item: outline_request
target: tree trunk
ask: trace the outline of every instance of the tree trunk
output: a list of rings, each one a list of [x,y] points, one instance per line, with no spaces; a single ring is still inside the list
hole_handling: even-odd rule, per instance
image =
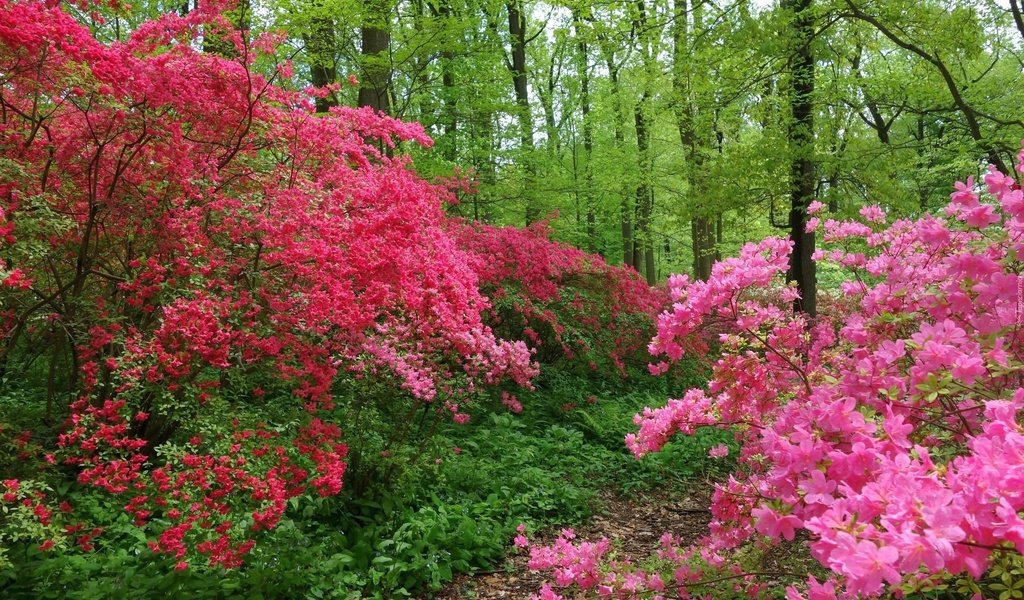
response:
[[[635,129],[637,138],[639,179],[636,190],[636,227],[632,258],[632,265],[638,272],[645,273],[648,283],[653,284],[657,281],[653,258],[653,248],[651,236],[651,220],[653,209],[653,197],[651,185],[651,155],[646,106],[649,95],[645,93],[635,108]]]
[[[792,156],[790,179],[791,205],[789,215],[790,240],[794,243],[787,280],[796,282],[801,297],[794,304],[795,310],[804,312],[813,318],[816,314],[816,266],[811,257],[815,248],[815,235],[806,231],[807,207],[813,201],[816,184],[814,160],[814,128],[813,97],[815,85],[814,58],[811,44],[814,36],[814,21],[811,9],[814,0],[783,0],[783,7],[794,12],[794,50],[791,57],[790,67],[791,83],[789,101],[792,115],[789,122],[788,135]]]
[[[700,6],[690,6],[689,0],[676,0],[674,8],[673,35],[673,86],[677,126],[686,161],[685,175],[687,184],[687,198],[690,212],[694,215],[691,219],[691,242],[693,258],[693,274],[696,279],[706,280],[710,277],[711,267],[715,259],[716,237],[708,207],[699,205],[704,156],[702,141],[698,135],[698,108],[693,97],[691,75],[686,68],[692,58],[689,46],[691,11],[694,31],[702,25]]]
[[[577,39],[577,69],[580,80],[580,104],[583,141],[584,183],[583,198],[586,214],[587,248],[591,252],[597,252],[598,248],[596,228],[596,217],[594,204],[592,159],[593,151],[593,124],[589,116],[591,108],[590,102],[589,51],[588,45],[585,38],[580,31],[581,20],[578,11],[574,9],[572,18]]]
[[[651,93],[649,88],[650,80],[654,73],[654,58],[648,31],[646,7],[643,0],[637,0],[637,20],[634,28],[639,32],[646,79],[643,83],[643,92],[634,109],[634,118],[637,146],[638,181],[636,190],[635,209],[635,225],[632,259],[633,266],[637,271],[645,274],[648,283],[653,285],[656,281],[651,224],[653,209],[653,196],[652,181],[653,159],[650,146],[648,114]]]
[[[716,259],[715,248],[715,230],[712,225],[712,218],[705,216],[696,216],[691,219],[691,231],[693,251],[693,272],[696,279],[707,281],[710,276],[712,267]]]
[[[455,163],[458,156],[458,141],[456,137],[458,124],[457,108],[457,92],[455,88],[454,61],[455,55],[447,44],[441,54],[443,100],[443,113],[442,118],[444,142],[442,151],[444,158],[451,163]],[[435,5],[431,4],[437,17],[444,20],[446,29],[450,26],[448,22],[452,16],[450,0],[441,0]]]
[[[561,59],[559,55],[562,50],[559,44],[553,50],[548,69],[546,85],[541,88],[540,97],[545,119],[546,147],[549,158],[553,158],[560,153],[560,141],[558,133],[558,124],[556,120],[554,98],[559,83],[561,66],[557,64]]]
[[[306,51],[310,66],[311,82],[314,87],[322,88],[336,82],[337,78],[335,59],[335,22],[330,18],[317,16],[312,19],[311,30],[304,38]],[[316,113],[327,113],[332,106],[338,106],[336,94],[332,93],[325,97],[315,99]]]
[[[525,221],[528,226],[540,218],[540,210],[536,203],[532,187],[534,171],[533,156],[533,125],[529,102],[528,77],[526,62],[526,19],[521,9],[520,0],[512,0],[506,3],[508,15],[508,23],[511,42],[511,61],[508,66],[511,71],[516,102],[520,137],[520,148],[525,165],[526,179],[524,183],[524,193],[526,200]]]
[[[363,79],[360,83],[358,98],[358,106],[371,108],[389,115],[391,110],[390,93],[392,71],[389,54],[390,44],[390,20],[392,7],[389,0],[367,0],[361,28],[361,63]]]
[[[614,128],[615,148],[621,151],[625,144],[625,116],[622,103],[619,75],[619,66],[615,63],[614,48],[607,40],[603,40],[602,49],[608,70],[613,102],[615,108],[614,117]],[[622,193],[620,199],[620,228],[622,243],[622,264],[632,266],[633,227],[632,214],[629,198],[626,193]]]

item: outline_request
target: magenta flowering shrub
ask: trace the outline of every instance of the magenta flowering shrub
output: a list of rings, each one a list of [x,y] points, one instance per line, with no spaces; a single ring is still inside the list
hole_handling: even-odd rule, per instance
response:
[[[584,365],[593,371],[625,373],[625,362],[641,353],[651,333],[654,317],[664,304],[662,291],[651,287],[632,269],[606,263],[601,257],[550,239],[550,230],[543,222],[524,229],[471,223],[453,222],[450,228],[461,250],[471,256],[468,263],[479,279],[480,289],[492,302],[484,314],[492,328],[505,339],[522,341],[535,351],[538,360],[544,364],[562,360]]]
[[[207,0],[186,15],[168,14],[141,24],[122,41],[105,43],[58,2],[0,0],[0,380],[31,381],[31,362],[18,359],[36,348],[47,349],[46,418],[34,426],[39,443],[16,439],[19,467],[0,476],[0,567],[7,542],[40,541],[39,549],[91,548],[101,528],[59,508],[62,496],[47,484],[73,479],[126,510],[154,551],[175,557],[182,569],[199,560],[212,566],[237,567],[260,532],[275,527],[292,499],[339,494],[349,458],[333,399],[338,379],[384,373],[418,401],[443,405],[458,422],[468,419],[446,392],[510,379],[523,386],[537,372],[525,343],[498,339],[482,318],[488,304],[466,255],[447,230],[447,190],[419,178],[407,157],[385,151],[402,143],[431,145],[422,128],[364,109],[338,108],[318,117],[310,93],[291,91],[292,65],[273,56],[281,36],[239,31],[221,13],[233,0]],[[284,431],[220,427],[219,435],[181,441],[191,427],[240,404],[262,406],[265,383],[274,383],[273,401],[296,410]],[[198,50],[211,34],[230,49],[231,58]],[[277,67],[261,75],[257,59]]]
[[[718,330],[721,353],[707,389],[694,389],[634,418],[639,430],[625,441],[637,457],[659,450],[671,436],[708,425],[731,428],[742,446],[737,470],[714,493],[710,534],[696,545],[682,548],[669,535],[658,554],[659,568],[642,570],[620,559],[605,559],[599,569],[587,561],[594,549],[562,539],[552,548],[532,548],[532,567],[554,569],[556,585],[574,584],[606,597],[663,597],[662,579],[651,582],[653,574],[668,574],[673,595],[708,595],[711,580],[743,596],[766,591],[765,582],[740,564],[742,549],[798,540],[830,574],[823,583],[810,576],[806,585],[786,589],[789,598],[873,597],[888,591],[917,592],[951,579],[981,580],[996,561],[1024,554],[1024,324],[1024,197],[1012,177],[991,169],[984,177],[984,194],[971,179],[957,184],[944,218],[930,216],[888,224],[879,207],[865,207],[858,221],[811,220],[825,241],[815,260],[837,262],[851,273],[841,288],[842,302],[813,320],[789,310],[795,291],[783,284],[790,243],[772,238],[744,247],[739,256],[717,263],[707,283],[678,276],[669,280],[674,306],[660,316],[650,351],[665,361],[651,367],[657,372],[692,349],[706,329]],[[962,590],[981,593],[981,588],[967,581]],[[549,586],[539,597],[558,597]],[[1016,169],[1024,173],[1024,150]]]

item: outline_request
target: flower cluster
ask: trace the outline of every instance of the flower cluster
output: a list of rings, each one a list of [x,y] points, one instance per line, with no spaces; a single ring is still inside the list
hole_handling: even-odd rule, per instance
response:
[[[673,434],[689,434],[699,425],[713,425],[733,430],[742,446],[738,470],[714,493],[710,534],[695,547],[663,549],[660,554],[681,593],[705,593],[710,579],[753,593],[765,585],[727,560],[742,546],[806,539],[811,555],[833,573],[825,583],[814,580],[788,589],[789,598],[799,598],[803,589],[813,598],[872,597],[894,588],[908,594],[953,577],[984,578],[995,555],[1024,554],[1024,334],[1024,194],[1011,177],[990,168],[981,191],[972,180],[957,185],[946,213],[954,222],[931,216],[885,224],[885,213],[876,206],[863,209],[860,221],[817,221],[827,243],[814,259],[835,262],[851,271],[840,298],[829,300],[815,321],[789,311],[794,291],[780,284],[787,268],[788,241],[769,239],[743,248],[740,257],[716,264],[709,282],[691,282],[680,276],[669,281],[675,304],[660,316],[651,352],[673,362],[689,351],[704,350],[702,333],[714,332],[720,354],[707,390],[697,389],[637,416],[638,433],[627,436],[627,445],[638,456],[659,450]],[[617,582],[638,569],[604,565],[602,573],[618,574]],[[598,595],[635,597],[621,582]],[[572,577],[572,583],[591,589],[598,584],[589,577]],[[1024,172],[1024,150],[1017,169]]]

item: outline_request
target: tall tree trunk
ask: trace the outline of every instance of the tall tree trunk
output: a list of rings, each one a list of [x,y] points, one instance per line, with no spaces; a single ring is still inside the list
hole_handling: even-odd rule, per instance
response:
[[[497,150],[495,138],[496,131],[495,124],[495,117],[489,105],[482,107],[473,107],[467,122],[469,129],[466,139],[474,143],[470,148],[473,166],[479,175],[482,190],[492,189],[497,181],[497,169],[496,158]],[[490,199],[486,191],[482,191],[471,195],[474,221],[490,222],[492,215],[490,209]]]
[[[390,45],[390,22],[392,7],[390,0],[366,0],[361,31],[361,42],[362,78],[358,95],[358,106],[373,108],[378,111],[389,114],[391,110],[390,94],[392,72],[389,53]]]
[[[456,56],[447,43],[441,53],[441,57],[443,101],[443,113],[442,118],[444,142],[442,153],[445,159],[451,163],[455,163],[458,156],[458,150],[457,129],[458,125],[457,106],[457,92],[455,88],[454,60]],[[452,15],[450,0],[440,0],[435,4],[430,4],[437,18],[444,20],[445,29],[449,28]]]
[[[715,230],[716,244],[713,256],[714,261],[716,262],[721,260],[721,249],[719,245],[723,240],[723,216],[721,212],[716,215],[716,223]]]
[[[322,88],[337,82],[337,73],[335,59],[335,24],[332,18],[317,15],[312,19],[310,32],[304,36],[305,47],[310,66],[311,82],[314,87]],[[315,99],[316,113],[325,113],[329,111],[330,107],[338,105],[336,94],[332,93],[325,97]],[[321,7],[315,5],[314,10],[323,11]]]
[[[638,272],[645,273],[648,283],[653,285],[656,281],[651,228],[651,220],[653,209],[653,195],[651,173],[651,156],[648,119],[646,113],[649,95],[645,92],[635,109],[635,129],[637,138],[639,179],[636,190],[636,227],[632,258],[632,265]]]
[[[792,115],[789,121],[788,135],[792,158],[790,177],[791,205],[789,215],[790,240],[794,243],[787,280],[796,282],[800,295],[794,306],[795,310],[804,312],[813,318],[816,314],[816,265],[811,258],[815,248],[815,235],[806,231],[807,207],[813,201],[816,184],[814,157],[815,134],[814,129],[813,97],[815,86],[814,57],[811,44],[814,36],[813,0],[783,0],[782,7],[795,13],[793,47],[790,64],[791,83],[789,101]]]
[[[546,85],[540,88],[539,94],[545,118],[546,149],[550,159],[558,155],[561,148],[557,121],[555,111],[555,97],[561,74],[561,53],[563,49],[561,43],[556,42],[548,67]]]
[[[583,198],[586,214],[587,247],[590,252],[598,252],[596,226],[596,215],[594,203],[592,158],[593,152],[593,124],[589,116],[591,109],[590,98],[589,49],[586,39],[580,30],[581,19],[578,10],[574,10],[572,15],[575,33],[577,38],[577,69],[580,80],[580,105],[583,141],[584,183]]]
[[[691,243],[693,258],[693,271],[695,279],[706,280],[710,277],[711,267],[715,259],[716,236],[707,207],[700,206],[701,184],[705,154],[701,137],[698,133],[698,108],[694,98],[692,74],[688,69],[688,64],[692,60],[690,44],[691,31],[690,20],[692,16],[694,33],[702,24],[700,5],[692,7],[688,0],[676,0],[674,8],[673,31],[673,57],[672,76],[676,122],[686,161],[685,175],[687,184],[687,198],[690,211],[694,214],[691,218]]]
[[[614,123],[613,127],[615,144],[615,149],[621,153],[625,145],[625,129],[626,117],[622,100],[621,83],[619,77],[620,66],[615,62],[615,45],[606,38],[598,38],[602,41],[601,48],[608,71],[611,88],[612,100],[614,108]],[[620,228],[622,244],[622,264],[632,266],[633,228],[633,219],[629,195],[620,189]]]
[[[519,125],[520,141],[520,148],[525,165],[526,179],[524,187],[524,194],[526,198],[525,221],[528,226],[540,217],[540,210],[536,203],[532,188],[534,171],[533,147],[533,123],[530,109],[526,60],[526,19],[519,0],[510,0],[506,5],[508,16],[508,23],[511,42],[511,61],[508,66],[512,76]]]
[[[649,105],[651,96],[650,87],[656,66],[654,62],[652,43],[649,37],[646,6],[643,0],[638,0],[636,4],[637,10],[637,18],[634,28],[638,31],[645,72],[642,94],[634,109],[634,118],[637,146],[638,179],[635,203],[635,226],[632,259],[633,267],[639,272],[644,273],[649,284],[655,284],[657,275],[655,267],[651,226],[653,210],[653,194],[652,181],[653,159],[651,152],[649,124]]]
[[[710,278],[711,270],[716,258],[716,229],[712,226],[713,221],[711,217],[699,215],[691,218],[691,232],[693,252],[693,269],[694,277],[705,281]]]

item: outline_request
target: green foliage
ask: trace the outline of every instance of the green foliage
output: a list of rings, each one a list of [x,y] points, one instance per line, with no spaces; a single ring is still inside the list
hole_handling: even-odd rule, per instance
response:
[[[404,435],[391,438],[382,434],[406,418],[408,405],[382,382],[348,381],[340,383],[337,410],[361,425],[345,438],[355,441],[360,459],[339,498],[294,498],[279,527],[264,533],[243,567],[228,572],[199,565],[177,572],[172,561],[146,549],[146,532],[133,525],[128,514],[108,496],[91,491],[70,489],[67,495],[83,518],[110,524],[96,542],[96,550],[85,554],[69,540],[61,541],[63,551],[39,552],[36,540],[10,544],[17,567],[0,569],[0,588],[5,598],[64,598],[73,599],[186,597],[200,599],[259,598],[333,598],[338,599],[419,597],[442,586],[457,573],[493,568],[506,554],[518,523],[527,523],[531,529],[578,524],[600,509],[599,492],[607,488],[633,493],[716,473],[725,466],[707,456],[707,450],[719,443],[731,443],[730,433],[706,429],[638,462],[624,449],[623,436],[633,428],[632,415],[700,373],[692,364],[672,378],[658,378],[632,371],[628,380],[547,368],[534,391],[518,393],[525,407],[522,414],[479,412],[467,426],[454,425],[446,416],[419,409]],[[178,435],[216,436],[232,418],[242,423],[287,421],[287,410],[269,394],[257,403],[245,400],[212,407],[208,417],[188,424]]]

